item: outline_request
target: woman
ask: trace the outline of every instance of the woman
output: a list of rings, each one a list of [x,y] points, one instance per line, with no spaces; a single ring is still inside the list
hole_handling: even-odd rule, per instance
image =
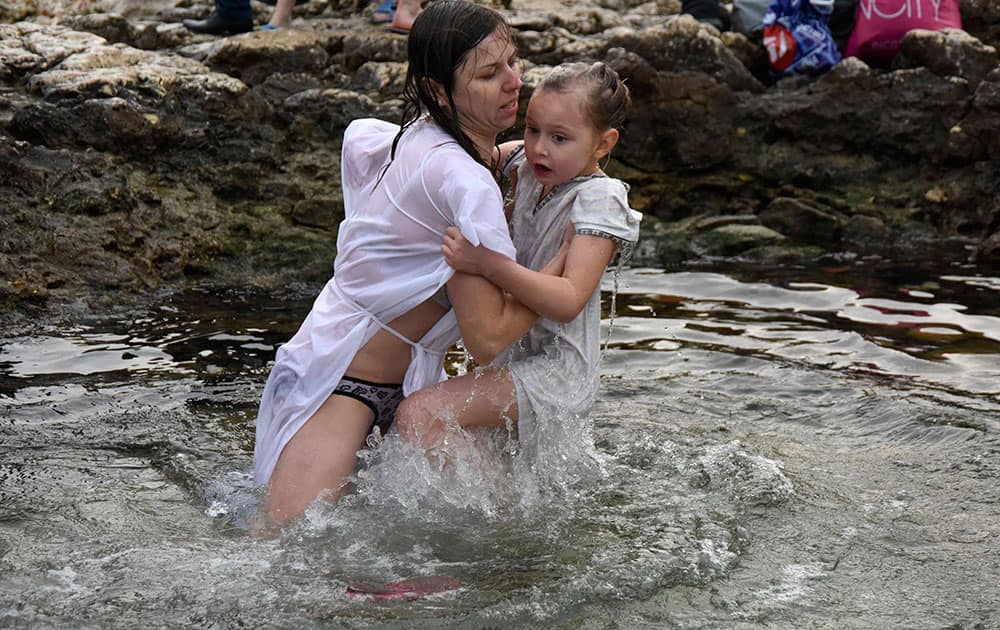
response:
[[[521,80],[509,26],[499,12],[462,0],[440,0],[429,5],[415,20],[409,38],[403,127],[371,119],[354,121],[345,132],[342,165],[345,218],[339,229],[334,273],[295,336],[280,348],[260,403],[254,460],[256,485],[269,487],[263,517],[273,525],[284,526],[320,495],[334,501],[340,496],[373,424],[385,432],[403,395],[441,380],[444,353],[461,336],[477,361],[484,364],[530,328],[537,316],[481,277],[454,273],[439,251],[446,228],[456,225],[468,241],[514,256],[494,172],[496,135],[515,124]],[[552,273],[562,272],[556,261]]]

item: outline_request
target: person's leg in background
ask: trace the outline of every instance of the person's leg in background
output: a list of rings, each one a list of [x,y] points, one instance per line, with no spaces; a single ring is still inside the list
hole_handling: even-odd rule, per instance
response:
[[[291,26],[291,21],[293,9],[297,3],[296,0],[277,0],[275,8],[267,25],[261,28],[265,30],[275,30],[281,28],[287,28]]]
[[[397,0],[395,13],[391,25],[391,30],[400,33],[408,33],[414,20],[422,9],[422,0]]]
[[[187,19],[183,20],[184,26],[194,32],[218,35],[248,32],[253,29],[252,13],[249,0],[215,0],[215,9],[209,17],[203,20],[195,20]]]

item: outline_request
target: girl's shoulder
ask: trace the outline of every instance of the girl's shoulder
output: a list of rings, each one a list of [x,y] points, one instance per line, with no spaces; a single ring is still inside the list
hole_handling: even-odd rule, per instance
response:
[[[579,182],[575,188],[570,217],[578,233],[602,236],[621,241],[634,242],[638,240],[639,225],[643,215],[630,207],[628,199],[629,185],[623,181],[605,176],[595,176]]]

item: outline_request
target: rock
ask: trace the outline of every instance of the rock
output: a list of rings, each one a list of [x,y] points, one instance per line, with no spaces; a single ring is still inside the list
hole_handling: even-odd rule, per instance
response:
[[[737,256],[749,250],[777,244],[787,240],[785,236],[767,227],[760,225],[729,224],[720,226],[694,236],[691,246],[693,250],[702,256],[715,256],[726,257]]]
[[[174,0],[119,0],[113,9],[113,13],[133,20],[153,17],[167,10],[173,9],[176,3]]]
[[[98,13],[70,16],[61,21],[61,25],[76,31],[88,32],[99,36],[112,43],[124,43],[132,46],[136,33],[136,28],[122,15]]]
[[[950,128],[945,147],[947,156],[967,163],[982,161],[1000,156],[1000,69],[995,69],[979,84],[963,117]]]
[[[957,76],[968,80],[972,87],[976,85],[997,66],[998,56],[996,48],[984,44],[976,38],[964,31],[956,29],[946,29],[934,31],[917,29],[907,33],[902,39],[899,52],[893,62],[894,67],[901,68],[925,67],[941,76]]]
[[[321,74],[328,65],[330,56],[326,46],[336,49],[339,44],[338,38],[298,29],[282,29],[275,32],[258,31],[242,37],[222,38],[212,46],[204,58],[204,63],[214,70],[239,79],[250,86],[263,82],[270,74],[294,72]]]
[[[891,241],[891,231],[880,218],[864,215],[856,215],[849,218],[844,228],[843,237],[844,242],[852,245],[856,245],[866,249],[888,245]]]
[[[656,70],[671,75],[679,73],[697,73],[705,75],[736,91],[759,92],[764,88],[750,73],[746,67],[725,45],[714,28],[701,24],[689,15],[682,15],[664,24],[641,30],[616,34],[608,39],[607,49],[621,48],[640,57]]]
[[[138,48],[148,50],[175,49],[187,43],[191,38],[191,33],[180,23],[174,23],[164,24],[157,23],[147,25],[135,35],[132,45]]]
[[[208,2],[108,0],[116,12],[67,15],[0,26],[0,219],[0,303],[63,299],[102,287],[121,294],[197,276],[225,284],[279,286],[289,278],[320,281],[328,275],[340,213],[339,152],[343,129],[355,117],[372,116],[399,121],[407,38],[369,24],[354,2],[315,0],[296,10],[295,30],[222,37],[192,35],[178,21],[208,13]],[[681,16],[678,0],[584,0],[564,6],[538,0],[492,1],[511,19],[524,67],[520,120],[532,91],[548,68],[567,60],[605,61],[627,79],[634,107],[607,169],[631,184],[631,203],[646,214],[644,256],[655,265],[713,256],[806,264],[823,248],[917,256],[933,241],[978,246],[978,260],[995,260],[1000,191],[1000,78],[995,47],[1000,37],[1000,0],[964,0],[962,9],[968,31],[912,32],[893,70],[874,69],[857,59],[845,59],[821,78],[772,81],[758,70],[763,50],[758,43]],[[265,20],[272,8],[254,2],[255,21]]]
[[[338,196],[337,198],[303,200],[295,205],[291,215],[292,220],[298,224],[321,229],[335,233],[337,227],[344,217],[343,212],[343,198]]]
[[[1000,263],[1000,230],[983,241],[977,250],[976,255],[976,259],[979,263],[995,265]]]
[[[779,197],[773,200],[760,214],[760,220],[763,225],[800,242],[833,247],[840,239],[840,233],[846,223],[845,218],[834,212],[825,211],[796,199]]]

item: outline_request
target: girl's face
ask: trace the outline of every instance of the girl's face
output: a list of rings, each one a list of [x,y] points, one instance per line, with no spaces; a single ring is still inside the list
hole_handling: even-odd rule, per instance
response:
[[[527,162],[547,193],[553,186],[564,183],[575,177],[593,174],[598,170],[598,161],[609,153],[618,138],[618,130],[610,129],[603,132],[596,128],[585,110],[586,94],[582,86],[563,93],[543,88],[534,90],[527,109],[524,145]]]
[[[471,51],[456,72],[453,98],[459,114],[459,123],[464,132],[475,142],[485,156],[491,156],[497,134],[513,126],[518,112],[518,99],[522,83],[516,49],[506,34],[498,29]]]

